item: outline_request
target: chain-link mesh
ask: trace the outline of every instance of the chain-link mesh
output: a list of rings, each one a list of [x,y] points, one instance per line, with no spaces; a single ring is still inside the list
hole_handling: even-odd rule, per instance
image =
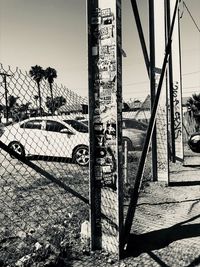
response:
[[[1,266],[40,266],[47,262],[62,260],[65,264],[80,252],[80,234],[81,224],[88,219],[89,214],[88,205],[89,186],[88,163],[89,159],[88,148],[88,127],[78,120],[87,118],[82,114],[82,107],[87,101],[63,86],[58,86],[54,81],[53,85],[53,99],[52,99],[48,81],[42,80],[40,85],[41,99],[39,99],[37,83],[32,79],[28,73],[22,73],[20,69],[13,70],[0,65],[0,70],[2,74],[1,89],[1,134],[0,141],[10,149],[10,154],[1,149],[0,154],[0,172],[1,178],[0,182],[1,198],[0,205],[1,215],[0,238],[0,252]],[[13,150],[22,158],[22,162],[11,155]],[[41,107],[38,106],[41,101]]]
[[[124,165],[124,174],[125,194],[129,199],[129,194],[133,189],[138,167],[139,162],[144,143],[146,136],[146,132],[148,127],[148,123],[150,118],[150,103],[151,99],[149,95],[143,100],[139,100],[133,98],[125,102],[128,106],[128,110],[123,112],[123,127],[124,153],[125,160]],[[145,182],[151,180],[151,147],[149,151],[145,169],[144,173],[144,177],[143,181]]]
[[[158,145],[157,154],[158,155],[157,164],[158,172],[160,173],[160,177],[167,176],[168,176],[168,146],[167,142],[168,138],[167,127],[167,118],[166,109],[162,107],[164,106],[159,105],[158,108],[157,118],[156,122],[157,136],[157,147]]]
[[[0,65],[2,74],[1,89],[1,135],[0,140],[8,150],[1,146],[1,166],[0,170],[1,176],[1,199],[0,203],[1,207],[0,255],[2,266],[43,266],[51,261],[57,264],[69,264],[67,266],[78,261],[79,266],[84,266],[83,260],[81,264],[77,259],[84,257],[84,253],[88,253],[88,247],[82,242],[88,231],[89,209],[88,201],[89,195],[89,178],[88,163],[89,159],[88,148],[89,137],[88,130],[88,116],[83,108],[87,105],[87,101],[63,86],[58,86],[54,81],[52,85],[52,91],[47,81],[43,79],[40,83],[40,98],[39,100],[38,86],[35,80],[30,76],[28,72],[24,73],[19,69],[13,70]],[[124,178],[125,206],[127,205],[131,191],[134,186],[135,177],[146,133],[149,116],[150,98],[148,97],[138,108],[132,107],[133,103],[128,103],[129,109],[123,112],[123,130]],[[103,223],[108,223],[106,217],[106,211],[116,204],[108,201],[103,211],[104,215]],[[144,173],[144,181],[151,180],[149,162]],[[112,236],[110,228],[105,227],[108,231],[105,236]],[[105,240],[108,246],[112,246],[112,239]],[[93,259],[98,260],[98,252]]]

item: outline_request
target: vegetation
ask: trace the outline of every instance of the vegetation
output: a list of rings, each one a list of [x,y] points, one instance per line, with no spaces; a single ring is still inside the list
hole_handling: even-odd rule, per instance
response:
[[[57,109],[61,106],[66,103],[66,100],[62,97],[56,97],[54,100],[53,91],[53,83],[55,78],[57,78],[57,71],[53,68],[49,67],[44,70],[41,66],[35,65],[37,66],[32,66],[30,71],[29,72],[29,73],[33,79],[34,79],[37,84],[38,90],[38,95],[36,95],[35,94],[34,99],[36,103],[36,108],[38,105],[38,99],[39,101],[39,112],[41,116],[42,114],[42,102],[40,85],[43,78],[47,80],[49,84],[50,92],[50,97],[47,97],[46,101],[46,105],[49,110],[51,113],[53,115]]]
[[[28,118],[28,112],[30,109],[31,102],[23,103],[20,104],[16,101],[20,98],[13,95],[11,95],[8,97],[8,101],[7,108],[5,105],[1,104],[0,105],[0,112],[2,112],[5,114],[8,110],[8,117],[13,119],[12,120],[15,122],[17,122],[24,119]]]
[[[63,96],[60,96],[53,98],[53,100],[49,97],[47,97],[46,102],[46,106],[49,110],[51,113],[53,110],[53,113],[57,110],[63,105],[66,104],[66,100]]]
[[[5,114],[7,114],[7,118],[12,118],[12,121],[16,122],[27,118],[30,116],[47,115],[42,107],[41,84],[41,83],[44,78],[48,82],[50,90],[50,96],[48,96],[47,95],[45,104],[48,109],[49,113],[54,114],[62,105],[66,104],[66,99],[62,96],[58,96],[54,97],[53,92],[53,83],[55,78],[57,78],[57,71],[53,68],[49,67],[45,69],[38,65],[34,65],[36,66],[31,66],[31,68],[29,72],[29,74],[36,83],[37,85],[37,94],[34,95],[33,98],[35,104],[35,108],[30,108],[31,102],[23,103],[20,101],[22,103],[18,103],[19,96],[11,95],[8,96],[8,100],[6,106],[4,104],[0,104],[0,112]]]
[[[17,101],[19,98],[20,97],[16,97],[12,95],[11,94],[8,98],[8,106],[4,109],[8,109],[8,116],[12,117],[14,121],[18,121],[19,119],[18,120],[19,114],[18,116],[19,110],[19,103],[18,105]]]
[[[41,102],[42,103],[40,86],[41,82],[44,77],[45,72],[41,66],[35,65],[36,66],[32,66],[30,71],[29,72],[30,76],[34,79],[36,83],[38,88],[38,92],[39,106],[40,115],[43,115],[41,114],[42,112],[42,106]]]
[[[196,93],[194,94],[188,99],[186,104],[189,111],[190,112],[191,112],[197,124],[197,125],[199,129],[200,121],[200,94],[196,94]]]
[[[57,78],[57,71],[54,69],[50,67],[48,67],[45,71],[44,78],[48,81],[50,89],[51,101],[52,105],[50,105],[50,110],[52,114],[53,115],[55,111],[55,106],[53,105],[55,101],[54,102],[53,93],[53,83],[55,78]]]
[[[200,115],[200,94],[196,94],[196,93],[192,95],[193,96],[188,99],[186,104],[188,108],[192,111],[194,115]]]

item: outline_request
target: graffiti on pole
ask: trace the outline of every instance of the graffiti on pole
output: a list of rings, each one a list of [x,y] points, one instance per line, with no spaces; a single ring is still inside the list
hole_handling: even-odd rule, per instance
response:
[[[161,95],[160,96],[157,114],[156,120],[157,142],[157,165],[158,181],[163,181],[168,183],[168,178],[169,174],[168,169],[168,137],[167,130],[168,126],[167,115],[167,108],[166,101],[167,103],[166,88],[166,79],[163,80]],[[161,0],[159,1],[154,1],[154,16],[155,38],[155,75],[156,89],[158,86],[162,67],[164,58],[166,42],[165,37],[165,0]]]
[[[178,82],[175,82],[173,89],[173,95],[174,111],[174,127],[175,135],[175,139],[179,139],[177,138],[181,137],[182,133],[182,124],[181,115],[180,106],[180,102],[178,98],[178,91],[179,89]]]
[[[182,120],[182,97],[181,70],[180,49],[179,27],[179,18],[178,13],[177,11],[174,27],[173,33],[172,50],[173,75],[173,109],[174,113],[173,115],[174,119],[175,143],[175,156],[176,160],[184,161],[183,160],[183,132],[182,127],[183,129]],[[173,0],[171,1],[170,2],[171,14],[173,14],[174,7],[176,2],[177,1]]]

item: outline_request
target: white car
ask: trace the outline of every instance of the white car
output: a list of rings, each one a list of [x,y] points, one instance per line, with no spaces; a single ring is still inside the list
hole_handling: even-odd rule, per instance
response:
[[[72,158],[74,162],[82,166],[87,166],[89,162],[89,140],[88,127],[82,123],[78,121],[71,119],[65,119],[50,117],[39,117],[27,119],[18,123],[5,127],[2,136],[1,134],[0,140],[10,148],[23,157],[28,156],[35,155],[40,156],[59,157]]]

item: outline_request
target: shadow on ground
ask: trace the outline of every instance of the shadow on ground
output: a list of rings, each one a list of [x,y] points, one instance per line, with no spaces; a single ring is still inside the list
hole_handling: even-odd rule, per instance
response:
[[[39,160],[43,161],[56,162],[64,163],[68,163],[72,164],[73,162],[71,158],[60,157],[42,156],[28,156],[27,159],[30,160]]]
[[[151,253],[151,251],[163,248],[167,246],[171,243],[178,240],[200,236],[200,223],[184,225],[182,224],[188,223],[197,219],[200,218],[200,214],[186,221],[176,224],[171,227],[149,232],[147,233],[136,235],[138,234],[131,234],[128,241],[127,247],[125,253],[125,257],[129,257],[131,256],[136,257],[140,255],[142,253]]]

